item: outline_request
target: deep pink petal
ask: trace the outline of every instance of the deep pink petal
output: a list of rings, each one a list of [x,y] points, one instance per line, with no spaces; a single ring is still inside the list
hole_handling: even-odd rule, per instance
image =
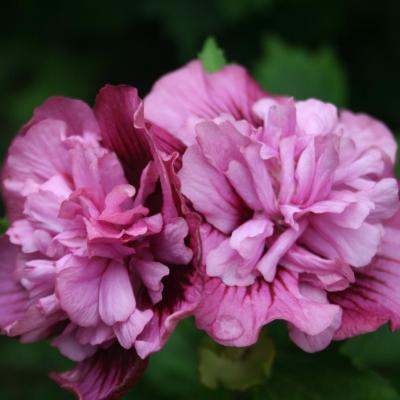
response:
[[[184,267],[180,266],[170,269],[170,274],[164,280],[163,299],[153,309],[154,315],[143,331],[136,340],[135,347],[137,352],[141,358],[145,358],[150,354],[160,350],[166,342],[180,320],[193,315],[202,295],[202,280],[197,270],[189,266]]]
[[[392,329],[400,329],[400,293],[399,289],[400,281],[400,258],[399,254],[400,232],[400,212],[385,226],[385,234],[378,255],[370,266],[356,273],[356,282],[348,289],[342,292],[332,293],[329,298],[343,309],[343,323],[335,338],[340,339],[373,331],[386,322],[390,322]]]
[[[106,146],[115,152],[123,165],[127,177],[136,185],[139,181],[141,172],[152,158],[146,133],[144,128],[143,109],[142,101],[139,97],[136,89],[132,87],[122,85],[118,86],[106,85],[100,91],[96,98],[95,113],[99,123],[101,135]]]
[[[118,345],[114,345],[107,349],[97,351],[93,356],[77,364],[75,368],[69,371],[62,373],[53,373],[51,376],[61,387],[74,393],[79,400],[106,400],[119,399],[138,381],[145,371],[147,364],[147,360],[141,360],[133,350],[128,351],[123,349]]]

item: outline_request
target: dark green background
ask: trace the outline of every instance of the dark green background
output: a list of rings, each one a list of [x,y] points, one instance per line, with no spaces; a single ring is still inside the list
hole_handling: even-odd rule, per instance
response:
[[[42,0],[9,2],[0,8],[0,160],[4,157],[7,147],[21,124],[28,120],[33,108],[53,94],[83,98],[91,104],[98,90],[104,83],[125,83],[137,86],[143,97],[158,77],[195,57],[208,34],[215,36],[229,60],[244,64],[270,92],[294,95],[299,98],[315,96],[355,110],[369,113],[385,121],[394,132],[400,132],[399,91],[400,32],[399,13],[395,1],[359,1],[327,0],[323,1],[267,0],[140,0],[103,2]],[[327,399],[398,399],[396,388],[400,389],[400,337],[388,335],[386,330],[338,345],[319,355],[307,355],[291,346],[279,325],[272,333],[278,343],[277,358],[270,380],[253,392],[245,394],[206,390],[197,383],[197,347],[202,338],[189,322],[177,332],[164,352],[155,357],[145,378],[129,397],[146,399],[235,398],[308,400]],[[46,344],[24,345],[2,338],[0,342],[0,399],[70,399],[46,378],[47,371],[68,367],[68,363]]]

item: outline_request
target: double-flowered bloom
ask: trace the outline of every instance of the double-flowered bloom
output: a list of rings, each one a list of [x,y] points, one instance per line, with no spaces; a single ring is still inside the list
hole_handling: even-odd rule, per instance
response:
[[[388,321],[394,330],[400,327],[400,216],[399,187],[394,175],[396,144],[390,131],[381,123],[365,115],[353,114],[317,100],[296,101],[286,97],[274,97],[262,91],[241,66],[230,66],[208,75],[197,60],[159,80],[142,104],[134,88],[107,86],[100,91],[93,110],[81,101],[54,97],[36,110],[10,148],[3,171],[3,192],[11,225],[0,243],[0,326],[4,333],[27,342],[50,337],[63,354],[79,363],[74,370],[54,376],[57,381],[86,400],[116,397],[141,376],[149,354],[159,351],[180,319],[194,314],[198,326],[218,342],[230,346],[247,346],[256,342],[261,327],[276,319],[287,320],[291,339],[306,351],[321,350],[334,340],[372,331]]]
[[[182,158],[182,167],[178,173],[182,192],[204,220],[201,227],[203,270],[206,280],[201,304],[196,311],[197,324],[221,344],[232,346],[252,345],[257,339],[260,328],[274,319],[287,320],[291,337],[303,350],[316,351],[326,347],[332,339],[339,339],[371,331],[389,320],[393,329],[400,327],[400,223],[398,185],[393,172],[396,148],[393,136],[383,124],[367,116],[338,110],[335,106],[312,99],[296,102],[291,98],[269,96],[238,66],[229,66],[211,76],[203,72],[200,62],[192,62],[184,68],[161,78],[145,101],[145,114],[148,119],[169,131],[187,146]]]
[[[162,147],[162,133],[144,122],[142,104],[134,88],[106,86],[98,95],[94,111],[80,101],[53,97],[35,111],[33,118],[23,129],[10,148],[3,174],[3,188],[11,226],[1,241],[0,298],[0,324],[6,335],[19,336],[25,343],[54,335],[53,344],[70,359],[80,362],[75,370],[55,376],[56,380],[85,399],[108,398],[136,380],[144,369],[149,354],[160,349],[179,320],[192,312],[198,301],[200,292],[190,265],[194,252],[184,243],[189,241],[189,227],[183,216],[167,170],[167,164],[155,147],[155,141]]]

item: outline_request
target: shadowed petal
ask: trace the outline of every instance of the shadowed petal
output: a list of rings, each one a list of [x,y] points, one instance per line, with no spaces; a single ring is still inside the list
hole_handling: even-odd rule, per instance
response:
[[[62,373],[54,373],[50,375],[61,387],[74,393],[79,400],[106,400],[119,399],[142,377],[147,365],[147,360],[143,360],[138,357],[134,350],[124,350],[118,345],[114,345],[107,349],[98,351],[91,357],[77,364],[75,368],[69,371]]]

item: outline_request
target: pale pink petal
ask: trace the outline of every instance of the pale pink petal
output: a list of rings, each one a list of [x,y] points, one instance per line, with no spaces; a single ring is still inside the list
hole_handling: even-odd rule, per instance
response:
[[[104,323],[111,326],[118,322],[126,321],[134,311],[136,307],[136,302],[133,291],[128,272],[125,266],[118,262],[111,261],[105,268],[102,274],[99,292],[98,309],[100,316]]]
[[[378,250],[382,236],[382,229],[380,225],[365,223],[364,221],[358,229],[345,228],[338,225],[331,221],[329,215],[321,215],[313,217],[312,222],[316,235],[321,237],[319,244],[315,240],[315,234],[312,234],[312,229],[308,229],[305,233],[302,238],[310,247],[318,252],[318,248],[324,241],[347,263],[355,267],[359,267],[366,266],[372,259]],[[333,256],[332,253],[323,250],[323,255],[329,256]]]
[[[185,241],[189,233],[189,229],[188,225],[184,219],[179,217],[164,226],[160,234],[152,239],[154,255],[161,261],[167,263],[186,265],[190,262],[193,256],[193,252],[190,248],[186,246]]]
[[[150,310],[141,311],[137,308],[132,314],[127,321],[123,322],[116,323],[113,328],[118,341],[123,348],[127,349],[131,349],[135,342],[138,335],[142,332],[144,328],[153,316],[153,312]]]
[[[133,218],[135,214],[135,210],[133,208],[133,202],[132,200],[136,192],[135,188],[132,186],[127,184],[125,185],[119,185],[114,187],[112,191],[107,194],[105,200],[105,207],[101,214],[99,215],[98,219],[107,222],[115,224],[124,225],[131,223]]]
[[[1,255],[0,262],[0,328],[4,328],[19,319],[23,316],[29,304],[29,299],[28,294],[19,281],[16,271],[19,265],[23,265],[24,261],[17,246],[11,244],[6,236],[2,236],[0,239],[0,251]]]
[[[222,174],[209,164],[201,153],[199,146],[195,145],[187,150],[183,157],[183,166],[178,175],[182,184],[182,193],[190,199],[195,209],[199,212],[213,225],[224,232],[228,232],[234,229],[240,220],[240,201]]]
[[[295,191],[294,201],[301,203],[306,203],[310,194],[311,194],[312,184],[315,178],[316,158],[314,140],[311,140],[307,146],[302,152],[298,160],[295,172],[295,176],[297,181],[296,192]]]
[[[60,301],[62,309],[66,312],[71,320],[78,325],[85,327],[89,327],[97,325],[100,321],[99,310],[99,295],[102,276],[107,264],[107,260],[97,260],[89,261],[83,258],[71,257],[61,271],[57,272],[56,285],[56,293]]]
[[[289,228],[278,237],[271,246],[267,250],[264,256],[261,258],[256,267],[262,274],[267,282],[272,282],[275,276],[277,267],[280,260],[293,245],[306,228],[307,223],[303,221],[297,229]]]
[[[9,217],[10,221],[20,218],[22,214],[24,200],[25,196],[38,190],[39,186],[55,175],[66,174],[70,171],[69,153],[63,143],[63,139],[66,134],[66,124],[60,121],[45,120],[35,125],[33,125],[24,136],[18,136],[14,141],[10,147],[3,171],[2,176],[2,184]],[[51,153],[47,150],[51,148]]]
[[[55,332],[58,323],[66,319],[65,315],[59,308],[55,308],[52,312],[48,313],[43,309],[41,304],[38,302],[28,307],[23,316],[11,324],[5,327],[4,332],[9,336],[18,336],[21,342],[26,343],[30,343],[47,338]]]
[[[58,217],[61,204],[63,199],[60,198],[51,192],[47,191],[40,191],[29,196],[25,203],[24,214],[34,221],[36,229],[41,228],[56,233],[63,231],[63,222]]]
[[[138,273],[143,283],[147,289],[150,297],[153,303],[158,303],[162,298],[163,287],[162,279],[169,274],[169,268],[163,264],[159,262],[151,261],[147,260],[135,259],[137,260],[132,260],[131,265],[132,269]]]
[[[395,156],[397,149],[397,145],[393,135],[387,127],[381,122],[365,114],[355,114],[348,111],[342,111],[340,114],[340,122],[339,127],[343,128],[345,136],[352,138],[355,142],[359,150],[362,151],[370,147],[378,147],[385,153],[386,153],[393,165],[395,160]]]
[[[199,328],[205,330],[214,340],[223,345],[228,346],[250,346],[256,342],[261,328],[266,323],[268,312],[272,302],[272,294],[270,290],[269,285],[261,280],[257,280],[253,285],[246,287],[226,286],[219,278],[208,278],[206,282],[201,302],[197,308],[195,313],[196,323]]]
[[[52,341],[52,345],[57,348],[61,353],[63,355],[74,361],[79,362],[84,360],[92,356],[96,352],[97,348],[93,346],[87,345],[82,344],[77,341],[73,332],[65,334],[59,336]]]
[[[208,121],[200,123],[196,126],[197,140],[202,150],[203,154],[209,163],[221,172],[226,172],[231,161],[235,160],[239,161],[242,160],[241,149],[250,143],[250,141],[237,131],[237,130],[230,122],[224,122],[219,125],[213,122]]]
[[[314,299],[305,294],[300,291],[298,275],[286,272],[287,271],[281,271],[274,280],[273,285],[274,301],[268,314],[268,321],[282,319],[287,321],[303,332],[308,335],[318,335],[325,331],[331,326],[338,316],[341,311],[339,306],[323,302],[318,298]]]
[[[310,135],[322,135],[334,132],[338,119],[338,113],[336,108],[333,104],[325,103],[315,99],[311,99],[303,101],[298,101],[296,104],[297,125],[306,133]]]
[[[77,340],[83,345],[88,345],[95,346],[103,344],[111,341],[114,337],[114,332],[112,328],[108,326],[103,323],[100,323],[93,327],[76,327],[75,334]]]
[[[326,348],[331,342],[337,331],[341,325],[342,321],[342,314],[341,309],[336,315],[331,325],[322,332],[318,334],[314,335],[309,335],[296,328],[296,327],[289,324],[289,335],[292,341],[295,343],[303,350],[310,353],[320,351]]]
[[[32,126],[43,120],[55,120],[64,122],[67,127],[66,135],[70,136],[72,135],[97,137],[99,134],[99,128],[93,112],[89,106],[85,103],[83,101],[59,96],[55,96],[48,99],[40,106],[35,109],[31,120],[23,127],[22,132],[24,133]]]
[[[387,219],[393,216],[399,208],[399,187],[396,179],[392,178],[387,178],[382,180],[375,184],[373,188],[368,191],[367,194],[373,203],[374,204],[374,208],[369,215],[368,220],[370,222],[376,222]]]
[[[185,144],[190,145],[195,143],[195,134],[193,130],[184,128],[189,127],[192,119],[196,117],[211,119],[225,113],[233,115],[238,120],[243,119],[256,122],[257,120],[252,112],[252,104],[265,95],[257,84],[242,67],[234,65],[227,66],[215,73],[209,74],[205,72],[200,61],[193,61],[182,68],[164,76],[155,84],[150,93],[145,99],[145,117],[152,122],[160,126],[173,134]]]
[[[253,272],[254,266],[260,255],[261,250],[248,259],[242,258],[236,250],[231,247],[229,239],[225,239],[222,243],[212,250],[207,253],[206,261],[206,267],[207,275],[211,277],[219,277],[225,284],[230,286],[234,285],[243,286],[247,286],[254,283],[256,275]]]
[[[245,259],[251,258],[255,254],[260,254],[265,245],[265,239],[272,235],[274,227],[272,222],[261,215],[259,215],[248,221],[232,232],[230,239],[230,246],[234,249]]]

